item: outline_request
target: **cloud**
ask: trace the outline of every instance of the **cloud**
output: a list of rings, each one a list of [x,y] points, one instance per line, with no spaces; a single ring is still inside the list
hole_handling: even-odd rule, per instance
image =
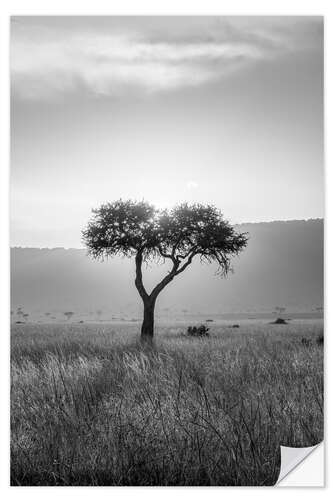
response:
[[[97,29],[88,30],[85,25],[82,29],[64,30],[54,27],[25,23],[25,18],[19,18],[20,22],[13,23],[11,43],[11,78],[13,95],[28,99],[52,98],[57,96],[82,90],[95,95],[106,95],[121,94],[131,89],[147,92],[169,91],[189,87],[196,87],[223,77],[233,71],[260,60],[270,60],[278,54],[284,53],[297,45],[297,36],[305,30],[290,28],[290,23],[266,23],[255,21],[228,21],[212,31],[198,27],[190,33],[184,29],[185,36],[169,37],[172,30],[172,23],[158,36],[153,36],[145,29],[141,31],[117,30],[102,31]]]

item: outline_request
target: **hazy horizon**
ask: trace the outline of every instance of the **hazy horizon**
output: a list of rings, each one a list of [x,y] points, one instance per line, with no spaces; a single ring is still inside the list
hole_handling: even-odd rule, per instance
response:
[[[298,220],[323,217],[323,19],[318,17],[13,17],[11,25],[11,246],[80,247],[81,231],[91,214],[91,209],[118,198],[146,199],[159,207],[170,206],[183,201],[216,204],[232,224],[278,220]]]
[[[216,276],[216,265],[202,265],[199,258],[194,259],[192,266],[163,291],[158,300],[158,308],[186,309],[190,311],[210,311],[273,310],[276,305],[287,306],[289,310],[310,310],[323,304],[323,220],[311,220],[241,225],[240,230],[249,232],[250,239],[246,251],[238,258],[231,259],[234,270],[225,280]],[[141,316],[142,303],[134,285],[135,265],[132,259],[116,257],[100,262],[87,257],[85,249],[43,248],[12,248],[11,254],[12,278],[11,285],[12,307],[20,305],[31,309],[63,309],[67,305],[71,310],[106,309],[111,307],[125,315]],[[143,267],[143,278],[148,290],[163,276],[169,266],[160,262]]]
[[[235,224],[235,228],[243,226],[258,225],[263,224],[286,223],[301,222],[320,221],[324,221],[324,217],[316,217],[318,218],[300,219],[289,219],[281,220],[261,221],[253,222],[251,221],[243,222],[239,224]],[[54,249],[77,250],[86,250],[86,247],[82,245],[74,247],[58,246],[30,246],[14,245],[10,245],[10,249],[18,248],[27,249],[31,248],[32,249],[50,249],[50,250]]]

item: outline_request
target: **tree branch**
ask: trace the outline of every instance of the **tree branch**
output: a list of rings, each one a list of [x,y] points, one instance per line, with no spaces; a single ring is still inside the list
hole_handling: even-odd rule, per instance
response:
[[[177,274],[177,270],[179,266],[179,262],[176,258],[172,258],[173,262],[174,262],[173,267],[169,273],[163,278],[161,282],[156,285],[152,291],[149,297],[155,300],[160,292],[162,291],[167,284],[171,282],[176,275]]]
[[[195,250],[197,249],[197,245],[192,246],[190,249],[189,249],[185,255],[183,255],[179,254],[179,257],[183,259],[187,258],[191,253],[195,254]]]
[[[172,260],[172,261],[175,267],[176,263],[177,265],[177,260],[174,256],[174,251],[173,249],[172,254],[167,254],[169,253],[164,252],[160,245],[158,245],[158,250],[161,256],[164,258]]]
[[[193,252],[188,258],[186,262],[177,270],[175,274],[177,275],[184,271],[187,267],[191,264],[194,257],[197,253],[198,252]]]
[[[142,273],[142,260],[143,262],[142,250],[139,250],[136,255],[135,259],[136,265],[136,273],[135,284],[138,291],[141,297],[144,301],[148,298],[148,295],[143,284]]]
[[[172,269],[168,274],[168,275],[163,278],[161,282],[157,285],[155,287],[151,293],[150,296],[155,301],[157,297],[160,292],[164,289],[167,284],[171,282],[174,278],[176,276],[185,270],[192,262],[193,258],[197,253],[198,252],[192,251],[192,253],[188,258],[186,262],[179,268],[179,260],[176,258],[172,259],[174,260],[174,264]]]

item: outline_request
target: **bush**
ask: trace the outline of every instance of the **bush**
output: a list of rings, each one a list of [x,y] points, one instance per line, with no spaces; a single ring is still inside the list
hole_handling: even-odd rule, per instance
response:
[[[316,340],[316,341],[318,345],[323,345],[324,341],[324,337],[323,334],[319,334]]]
[[[285,325],[288,324],[286,320],[282,318],[278,318],[273,322],[270,324],[281,324]]]
[[[209,328],[203,324],[197,327],[195,326],[189,326],[187,329],[187,334],[188,336],[199,337],[209,336]]]

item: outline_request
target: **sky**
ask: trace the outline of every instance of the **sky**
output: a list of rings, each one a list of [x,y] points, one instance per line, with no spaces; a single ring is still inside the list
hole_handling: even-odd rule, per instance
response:
[[[324,216],[323,161],[323,22],[321,17],[32,17],[12,17],[11,29],[11,245],[38,247],[82,247],[81,233],[94,208],[105,202],[121,198],[144,199],[160,207],[169,207],[183,201],[216,204],[231,223],[315,218]]]

